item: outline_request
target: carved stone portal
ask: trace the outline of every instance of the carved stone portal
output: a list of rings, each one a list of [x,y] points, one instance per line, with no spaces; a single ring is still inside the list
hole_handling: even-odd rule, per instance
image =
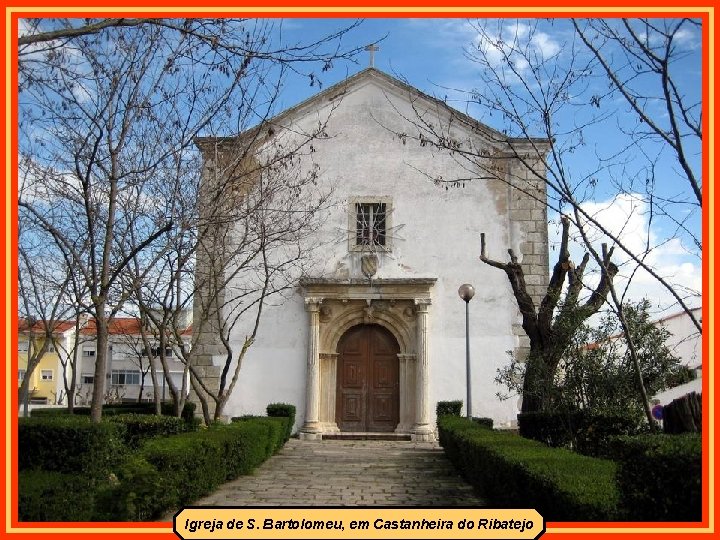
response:
[[[300,432],[302,438],[316,439],[339,430],[335,419],[337,390],[338,343],[346,332],[357,325],[376,324],[385,328],[394,336],[399,346],[398,360],[399,374],[399,421],[394,432],[412,435],[413,440],[434,440],[434,430],[429,421],[430,416],[428,394],[430,365],[427,327],[431,303],[430,291],[436,279],[381,279],[368,282],[363,280],[305,279],[301,283],[309,318],[308,327],[309,331],[306,385],[306,417]]]

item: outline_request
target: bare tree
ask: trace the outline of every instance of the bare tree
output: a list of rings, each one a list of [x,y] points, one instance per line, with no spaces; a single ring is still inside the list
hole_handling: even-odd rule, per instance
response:
[[[42,231],[35,228],[21,217],[18,226],[20,245],[18,253],[18,268],[19,332],[23,334],[27,340],[27,363],[24,376],[18,390],[18,402],[24,405],[24,415],[28,415],[29,384],[33,373],[47,352],[53,350],[60,342],[60,333],[66,329],[67,323],[66,318],[73,312],[70,293],[73,281],[72,272],[57,258],[57,254],[47,242],[47,238]]]
[[[140,280],[165,253],[160,243],[173,226],[173,215],[160,216],[156,211],[145,214],[124,210],[157,208],[158,186],[174,180],[176,172],[192,153],[192,141],[199,133],[247,127],[271,111],[285,69],[306,70],[311,82],[318,82],[311,66],[329,69],[332,60],[350,56],[336,47],[333,35],[311,44],[274,47],[269,20],[180,19],[130,25],[88,22],[91,31],[68,32],[72,20],[37,21],[30,33],[41,37],[21,41],[20,79],[20,158],[31,164],[34,174],[28,190],[19,200],[20,211],[37,226],[49,234],[66,264],[76,270],[88,294],[80,302],[97,322],[97,352],[91,409],[93,421],[100,421],[107,363],[108,325],[135,289],[123,289],[121,274],[138,255],[152,253],[141,258]]]
[[[65,333],[66,339],[58,341],[56,348],[63,375],[63,384],[67,398],[68,412],[73,413],[79,386],[83,381],[78,381],[81,344],[94,340],[94,336],[85,335],[82,331],[87,323],[87,314],[79,312],[75,309],[79,304],[75,300],[83,296],[75,293],[70,298],[72,309],[72,317],[66,322],[70,327]]]
[[[699,168],[700,164],[696,157],[702,137],[702,104],[699,96],[687,93],[687,71],[678,64],[691,54],[682,44],[689,31],[701,29],[700,21],[686,18],[674,19],[622,19],[619,23],[601,19],[572,19],[576,33],[596,60],[610,84],[610,92],[604,96],[595,95],[598,106],[601,100],[619,95],[627,104],[635,122],[626,122],[622,127],[634,139],[648,139],[672,152],[679,169],[678,176],[685,180],[695,201],[687,201],[702,207],[702,183]],[[658,206],[669,201],[659,198]]]
[[[522,316],[522,326],[530,340],[530,351],[524,376],[522,412],[542,410],[547,408],[553,381],[557,367],[565,351],[569,346],[576,331],[589,317],[598,312],[605,302],[618,268],[611,262],[612,250],[603,249],[602,274],[599,284],[584,304],[578,301],[583,288],[583,276],[590,257],[587,253],[577,267],[570,259],[568,245],[570,220],[563,216],[562,223],[563,228],[561,246],[546,293],[540,305],[536,307],[532,298],[527,291],[523,269],[512,249],[508,250],[510,262],[502,263],[486,257],[484,233],[481,237],[481,258],[483,262],[506,272]],[[566,279],[567,285],[564,300],[560,303]]]
[[[660,248],[681,239],[688,255],[700,257],[702,244],[695,223],[702,206],[700,164],[702,110],[699,94],[689,73],[700,70],[699,57],[680,43],[700,27],[695,20],[583,20],[565,21],[563,42],[555,43],[540,24],[554,25],[550,22],[495,19],[469,22],[477,34],[464,56],[479,68],[479,83],[472,89],[449,89],[460,93],[467,109],[503,131],[494,138],[491,130],[484,131],[485,137],[507,148],[508,157],[523,164],[522,174],[508,174],[488,148],[458,137],[457,124],[479,129],[467,116],[456,111],[447,122],[439,122],[419,105],[410,120],[415,131],[397,134],[405,145],[411,139],[421,145],[447,152],[468,171],[465,178],[428,177],[445,188],[458,187],[472,181],[500,180],[531,198],[538,197],[533,183],[542,182],[547,188],[547,199],[541,198],[551,212],[561,215],[562,236],[558,264],[566,267],[559,275],[557,264],[538,313],[522,279],[522,267],[513,253],[509,264],[489,260],[483,251],[481,260],[506,271],[523,318],[523,326],[532,342],[525,391],[537,380],[549,381],[557,361],[533,361],[539,353],[533,342],[563,351],[564,340],[558,331],[566,325],[563,309],[553,314],[567,271],[569,275],[566,302],[571,309],[577,304],[577,295],[585,288],[589,297],[584,307],[596,311],[610,294],[621,321],[623,303],[632,279],[644,271],[657,281],[688,315],[699,333],[702,329],[688,302],[698,298],[698,291],[689,291],[661,272],[652,258]],[[626,223],[607,223],[588,203],[605,196],[630,200],[646,209],[648,232],[641,246],[624,241]],[[572,222],[588,255],[576,269],[568,261],[568,220]],[[600,271],[598,287],[582,283],[585,266],[591,253]],[[609,261],[612,250],[597,254],[592,243],[612,242],[616,263]],[[542,407],[543,401],[524,395],[523,411]],[[681,181],[684,187],[668,189],[660,175]],[[657,238],[648,229],[661,224],[668,232]],[[647,414],[649,410],[638,371],[639,392]],[[622,278],[625,291],[619,291],[616,278]]]
[[[689,57],[688,47],[680,48],[681,37],[698,26],[697,21],[595,20],[570,22],[571,36],[549,46],[550,38],[537,21],[473,20],[470,24],[478,35],[464,55],[479,69],[479,83],[472,89],[448,89],[460,93],[466,108],[504,133],[493,142],[504,145],[507,134],[523,144],[507,144],[511,158],[521,161],[531,182],[543,182],[547,187],[547,207],[558,215],[568,215],[576,227],[584,227],[593,243],[603,238],[615,246],[623,281],[646,271],[690,317],[699,333],[702,329],[688,302],[698,299],[698,292],[687,290],[660,271],[651,257],[662,247],[679,240],[688,255],[700,258],[702,243],[695,225],[701,208],[700,159],[701,113],[696,80],[686,75],[700,69],[698,54]],[[417,107],[413,118],[407,118],[415,127],[414,133],[397,134],[406,144],[408,140],[450,153],[469,172],[465,178],[429,178],[445,188],[490,178],[500,180],[533,197],[532,187],[522,175],[508,176],[505,169],[493,167],[498,161],[489,159],[488,149],[458,138],[453,128],[459,124],[472,126],[464,114],[456,112],[449,122],[437,123],[423,110]],[[649,227],[668,231],[662,236],[647,234],[642,246],[624,242],[624,226],[608,223],[587,204],[600,197],[624,198],[645,209]],[[674,178],[684,183],[685,189],[675,187]],[[667,180],[662,187],[660,174]]]
[[[265,305],[291,289],[312,261],[314,251],[303,242],[318,226],[331,202],[332,192],[317,188],[318,168],[312,164],[313,140],[325,136],[325,125],[329,117],[321,120],[310,133],[296,133],[290,139],[279,135],[281,127],[271,122],[236,137],[221,139],[197,139],[206,160],[201,190],[195,274],[192,355],[187,357],[194,391],[201,404],[206,422],[221,418],[225,406],[237,383],[243,362],[257,334]]]

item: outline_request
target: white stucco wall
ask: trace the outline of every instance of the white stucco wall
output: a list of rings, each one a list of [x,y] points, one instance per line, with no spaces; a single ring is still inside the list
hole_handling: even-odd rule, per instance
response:
[[[465,399],[465,305],[456,292],[460,283],[473,283],[477,294],[470,304],[473,405],[473,415],[493,417],[497,425],[508,425],[518,412],[515,399],[502,402],[495,395],[500,389],[494,382],[497,369],[509,362],[508,353],[519,344],[512,325],[519,323],[517,308],[505,273],[479,262],[481,231],[486,234],[489,256],[505,261],[507,247],[518,247],[526,238],[512,229],[507,210],[508,189],[501,181],[469,181],[464,188],[438,188],[423,173],[446,178],[467,177],[468,173],[452,157],[410,141],[404,144],[390,131],[407,132],[413,129],[400,115],[411,117],[415,114],[407,100],[371,78],[344,95],[329,119],[326,139],[313,142],[312,161],[320,165],[319,189],[333,189],[336,206],[329,210],[324,224],[307,239],[317,264],[310,277],[363,278],[359,268],[359,255],[348,250],[348,200],[353,197],[389,197],[392,201],[391,253],[381,254],[377,278],[438,278],[432,290],[429,325],[430,337],[430,405],[432,421],[437,400]],[[238,385],[224,412],[230,416],[262,413],[268,403],[280,401],[297,405],[299,426],[303,423],[305,404],[306,363],[308,340],[308,315],[299,292],[284,301],[266,307],[257,338],[244,360]],[[308,132],[331,113],[329,102],[323,110],[300,111],[292,128]],[[238,326],[232,337],[239,344],[248,329]]]
[[[669,349],[681,360],[684,365],[694,368],[700,366],[702,362],[702,337],[690,318],[684,311],[665,318],[657,323],[671,333],[666,343]],[[701,308],[697,308],[692,310],[694,317],[702,323],[702,317]]]
[[[682,364],[696,370],[696,379],[684,384],[664,391],[651,398],[663,405],[667,405],[673,400],[692,392],[702,393],[702,337],[690,318],[684,311],[658,321],[658,325],[668,330],[670,334],[666,343],[671,352],[679,358]],[[692,309],[694,317],[702,323],[702,315],[701,308]]]

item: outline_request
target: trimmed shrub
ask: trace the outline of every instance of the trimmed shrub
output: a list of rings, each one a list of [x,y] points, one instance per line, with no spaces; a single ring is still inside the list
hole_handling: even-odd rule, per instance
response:
[[[103,417],[107,417],[125,414],[155,415],[155,402],[143,402],[141,403],[123,403],[103,405]],[[31,417],[42,417],[64,415],[69,415],[67,407],[55,407],[53,408],[33,409],[31,412]],[[192,422],[194,418],[194,414],[196,406],[193,402],[186,401],[180,416],[188,422]],[[161,405],[161,414],[165,416],[174,416],[174,406],[172,402],[163,402]],[[73,414],[79,416],[90,416],[90,407],[74,407]]]
[[[186,401],[181,412],[181,416],[187,423],[192,424],[199,425],[199,423],[195,424],[195,420],[200,420],[195,418],[196,405],[194,402]],[[161,411],[162,415],[170,416],[174,416],[174,404],[171,402],[163,402],[161,405]]]
[[[446,415],[457,416],[459,417],[461,414],[463,404],[463,400],[456,400],[454,401],[441,401],[437,402],[436,409],[436,415],[438,419],[441,417]]]
[[[450,459],[465,477],[495,505],[511,508],[525,507],[537,509],[546,519],[556,521],[576,521],[611,520],[615,518],[618,499],[615,477],[616,466],[612,461],[579,455],[566,449],[550,448],[536,441],[529,440],[511,433],[490,430],[466,419],[446,416],[439,420],[440,441]]]
[[[89,521],[93,519],[94,493],[91,483],[87,476],[83,474],[69,474],[51,471],[33,470],[24,470],[19,472],[18,481],[18,515],[19,521]]]
[[[190,431],[196,431],[195,424],[190,424],[183,419],[170,416],[162,416],[139,414],[123,414],[109,417],[106,421],[121,424],[125,426],[125,442],[129,448],[133,449],[138,448],[144,440],[160,436],[168,436]]]
[[[98,424],[91,423],[89,418],[66,416],[41,418],[20,418],[18,424],[18,457],[20,470],[35,469],[68,473],[83,473],[92,478],[106,476],[125,456],[127,451],[124,444],[126,427],[118,423],[102,422]]]
[[[208,493],[226,479],[225,460],[222,446],[207,436],[210,429],[194,433],[186,433],[166,438],[149,440],[143,445],[140,455],[160,473],[163,496],[157,505],[166,508],[179,507],[187,504]],[[144,492],[149,489],[139,477],[140,482],[135,488]],[[129,493],[136,493],[136,489],[130,489]]]
[[[248,415],[240,417],[233,417],[232,422],[237,423],[251,422],[252,424],[263,427],[266,432],[262,434],[262,437],[267,440],[267,444],[265,448],[266,457],[271,456],[284,446],[288,430],[288,425],[291,420],[289,417],[276,417],[272,418]],[[222,424],[212,427],[218,427],[222,428]]]
[[[147,439],[150,434],[181,427],[184,423],[180,419],[132,415],[123,415],[95,426],[86,418],[69,417],[22,420],[31,436],[25,438],[25,444],[32,440],[40,447],[50,448],[55,459],[50,466],[65,462],[83,471],[75,475],[44,471],[22,471],[24,481],[21,485],[21,519],[42,520],[146,521],[158,518],[167,511],[192,503],[225,482],[250,472],[284,445],[290,417],[249,419],[231,424],[215,424],[203,430]],[[69,462],[67,454],[57,455],[57,448],[51,444],[48,433],[66,436],[77,431],[80,441],[90,440],[93,444],[66,445],[80,452],[74,463]],[[138,450],[128,455],[124,453],[123,436],[128,430],[133,444],[139,444]],[[87,466],[95,452],[103,458],[94,458],[105,467]],[[42,438],[34,431],[35,425],[54,428],[42,432]],[[109,472],[108,456],[112,456],[113,470]],[[98,434],[112,434],[112,438],[100,438]],[[59,508],[63,506],[81,505],[82,508]],[[21,460],[29,461],[29,457],[21,452]],[[108,443],[109,451],[97,441]],[[58,424],[63,430],[54,429]]]
[[[257,418],[229,424],[215,424],[198,432],[181,434],[166,438],[150,439],[142,447],[139,455],[159,473],[157,477],[150,475],[146,477],[137,471],[142,471],[143,463],[131,464],[131,469],[122,474],[134,484],[119,495],[130,501],[122,507],[132,511],[131,501],[157,497],[155,515],[166,509],[179,507],[188,504],[209,493],[219,485],[242,474],[247,474],[273,454],[284,442],[287,418]],[[127,519],[133,518],[128,512]]]
[[[574,434],[579,423],[579,414],[576,412],[571,413],[567,412],[563,413],[538,411],[536,412],[521,413],[517,415],[519,433],[521,437],[538,441],[552,447],[574,446]]]
[[[292,434],[292,432],[295,422],[296,412],[296,408],[294,405],[282,403],[272,403],[267,406],[266,411],[268,417],[287,417],[289,420],[285,436],[285,441],[289,440]]]
[[[580,416],[575,434],[576,451],[589,456],[612,458],[611,440],[614,436],[627,435],[636,435],[648,428],[647,424],[643,424],[636,418],[618,415],[608,415],[590,411],[583,412]]]
[[[630,437],[617,437],[612,440],[612,447],[618,464],[617,475],[617,482],[620,492],[621,507],[626,511],[625,519],[636,521],[700,521],[702,517],[702,451],[701,436],[692,434],[680,435],[655,434]]]
[[[268,449],[269,453],[268,457],[273,454],[278,452],[282,448],[289,438],[289,434],[292,428],[292,417],[273,417],[264,419],[268,429],[268,434],[269,444]]]
[[[34,409],[30,410],[30,418],[40,418],[61,416],[65,416],[69,414],[67,408],[63,408],[53,407],[55,408],[50,408]]]
[[[167,509],[171,507],[172,500],[164,491],[164,481],[159,471],[154,467],[141,455],[135,454],[125,461],[118,470],[115,482],[99,486],[95,499],[96,503],[93,517],[93,521],[147,521],[159,517]]]
[[[643,428],[641,422],[636,418],[619,415],[612,415],[588,409],[568,412],[534,412],[517,414],[519,433],[523,437],[539,441],[551,447],[564,447],[571,448],[582,454],[597,457],[609,457],[610,453],[609,441],[612,436],[623,435],[635,435],[641,433]]]
[[[472,420],[477,424],[484,427],[489,429],[493,429],[494,423],[493,419],[492,418],[484,417],[473,417]]]

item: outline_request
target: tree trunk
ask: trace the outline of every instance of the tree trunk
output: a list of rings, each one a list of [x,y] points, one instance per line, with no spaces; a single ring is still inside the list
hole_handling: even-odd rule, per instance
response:
[[[207,399],[202,388],[194,379],[194,377],[191,377],[191,384],[193,389],[197,396],[200,403],[204,421],[206,425],[210,425],[212,422],[210,415]]]
[[[102,417],[102,409],[106,386],[105,382],[106,378],[107,364],[108,336],[108,324],[106,316],[104,314],[106,304],[102,303],[97,307],[96,328],[96,348],[95,365],[93,385],[93,393],[90,408],[90,414],[92,422],[99,423]]]
[[[559,351],[555,346],[551,351],[537,346],[535,350],[531,349],[526,365],[526,370],[523,382],[523,396],[521,413],[545,410],[550,409],[552,397],[551,390],[554,386],[554,377],[565,347]]]
[[[506,272],[522,318],[522,326],[530,341],[530,349],[523,385],[522,413],[546,410],[550,404],[553,381],[558,364],[579,326],[588,318],[597,312],[605,302],[618,268],[611,261],[613,250],[603,249],[600,281],[587,300],[582,304],[577,300],[583,287],[582,279],[590,255],[586,253],[581,263],[576,267],[570,259],[568,247],[570,220],[565,216],[561,217],[562,235],[561,245],[546,292],[538,309],[527,290],[523,268],[512,249],[507,249],[511,261],[504,263],[486,257],[485,234],[481,233],[481,261]],[[566,279],[568,283],[563,303],[556,313]]]

